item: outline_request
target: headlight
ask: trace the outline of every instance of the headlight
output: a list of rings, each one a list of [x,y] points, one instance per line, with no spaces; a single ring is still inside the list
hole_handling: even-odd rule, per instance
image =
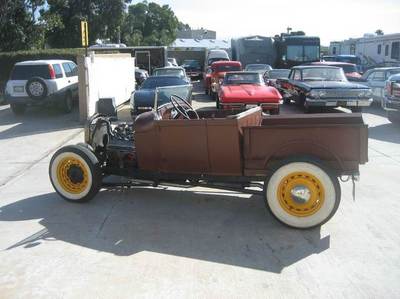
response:
[[[370,90],[362,90],[358,93],[358,97],[361,98],[368,98],[372,97],[372,91]]]
[[[326,97],[327,93],[325,90],[311,90],[309,94],[309,96],[313,98],[318,98],[316,99]]]

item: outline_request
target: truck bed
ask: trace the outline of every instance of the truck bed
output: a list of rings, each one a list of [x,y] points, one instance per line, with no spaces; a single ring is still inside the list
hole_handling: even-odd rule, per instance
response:
[[[267,117],[263,119],[261,126],[243,127],[244,176],[264,176],[282,160],[292,157],[304,156],[317,158],[334,171],[336,175],[350,175],[359,173],[359,164],[365,164],[368,160],[368,127],[364,124],[361,114],[316,114],[312,115],[290,115]]]

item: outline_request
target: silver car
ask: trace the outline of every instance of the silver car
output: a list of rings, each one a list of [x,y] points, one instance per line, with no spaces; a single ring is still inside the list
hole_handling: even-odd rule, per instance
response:
[[[400,73],[400,67],[386,67],[382,68],[377,68],[371,69],[364,73],[362,79],[368,87],[370,87],[373,93],[373,98],[374,102],[382,104],[384,99],[386,82],[390,76]]]

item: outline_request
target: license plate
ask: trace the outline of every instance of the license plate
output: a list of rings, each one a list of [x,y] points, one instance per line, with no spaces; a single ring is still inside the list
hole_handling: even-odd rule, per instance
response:
[[[14,86],[13,89],[14,92],[24,92],[24,87],[22,86]]]
[[[252,104],[248,104],[247,106],[246,104],[246,109],[250,109],[253,108],[258,107],[258,105]]]
[[[348,106],[348,102],[346,101],[339,101],[338,103],[338,107],[339,106],[345,107]]]

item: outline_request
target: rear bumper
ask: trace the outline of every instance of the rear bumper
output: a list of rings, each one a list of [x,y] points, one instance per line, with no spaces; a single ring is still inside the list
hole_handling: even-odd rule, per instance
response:
[[[31,106],[39,105],[43,105],[60,101],[65,98],[65,96],[66,92],[58,92],[60,93],[55,93],[48,96],[42,99],[38,100],[33,99],[27,96],[28,97],[15,97],[10,95],[6,93],[5,96],[5,100],[10,104],[23,104]]]
[[[234,103],[224,102],[220,102],[220,107],[221,105],[222,109],[235,109],[233,110],[240,109],[246,109],[246,105],[247,107],[252,106],[257,106],[261,107],[262,110],[274,110],[279,109],[279,107],[280,103],[267,103],[263,102],[257,103],[250,103],[252,102],[247,103],[233,102]]]
[[[400,100],[398,97],[397,99],[395,98],[384,97],[384,99],[382,103],[383,107],[386,111],[400,111]]]
[[[347,100],[343,99],[316,99],[306,98],[306,105],[312,107],[339,107],[337,106],[346,107],[366,107],[370,106],[373,101],[373,99],[372,98],[368,99],[351,99]]]
[[[187,76],[192,77],[190,78],[194,77],[198,77],[202,76],[202,72],[198,71],[194,71],[190,72],[186,72]]]

